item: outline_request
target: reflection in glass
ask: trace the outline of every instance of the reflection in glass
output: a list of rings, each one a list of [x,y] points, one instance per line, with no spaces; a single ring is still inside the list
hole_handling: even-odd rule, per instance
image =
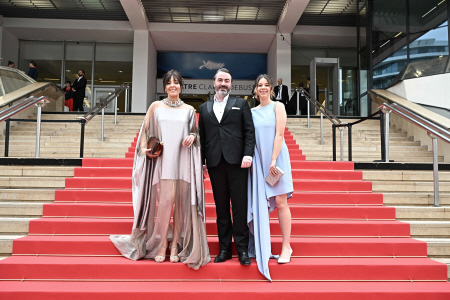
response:
[[[19,45],[20,49],[19,63],[17,67],[23,72],[28,73],[30,61],[34,61],[37,65],[38,75],[37,81],[51,82],[57,85],[61,85],[61,72],[64,48],[63,50],[63,42],[32,41],[20,41]]]
[[[416,62],[443,57],[449,54],[448,43],[448,28],[446,2],[441,0],[419,1],[421,0],[409,0],[409,40],[411,41],[409,45],[409,62]],[[402,30],[397,37],[392,38],[388,41],[384,42],[389,44],[396,41],[397,45],[403,46],[401,49],[389,48],[382,49],[374,47],[373,89],[383,89],[388,87],[407,64],[408,58],[407,47],[407,43]],[[432,67],[432,63],[426,63],[422,67],[418,66],[418,73],[410,69],[411,74],[416,74],[424,72],[429,74],[442,72],[439,66]],[[384,1],[377,1],[373,4],[379,11],[374,13],[374,23],[376,19],[375,15],[381,10],[380,3]],[[397,6],[386,6],[386,9],[391,9]],[[392,10],[391,13],[396,16],[397,11]],[[405,1],[397,1],[400,2],[407,4]],[[397,28],[395,25],[390,27]]]
[[[356,116],[360,115],[359,112],[359,104],[357,92],[356,87],[356,79],[357,73],[356,69],[340,69],[341,81],[341,88],[340,111],[340,115],[345,116]]]
[[[21,88],[25,87],[34,83],[34,81],[28,77],[23,76],[20,71],[4,67],[0,67],[0,96],[10,93]]]

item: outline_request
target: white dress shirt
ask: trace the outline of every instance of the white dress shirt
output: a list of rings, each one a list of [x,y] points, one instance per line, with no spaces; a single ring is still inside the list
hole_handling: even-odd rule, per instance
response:
[[[214,101],[213,110],[216,117],[219,122],[220,123],[223,116],[224,112],[229,96],[228,94],[227,96],[225,96],[222,102],[219,102],[216,97],[215,95],[214,97]]]
[[[222,102],[219,102],[216,97],[215,95],[214,98],[213,110],[216,117],[219,122],[220,123],[223,116],[224,112],[229,96],[228,94],[227,96],[225,96]],[[247,160],[251,162],[252,162],[252,157],[250,156],[244,156],[243,159]]]
[[[282,85],[277,86],[279,87],[277,96],[276,97],[277,100],[282,100]]]

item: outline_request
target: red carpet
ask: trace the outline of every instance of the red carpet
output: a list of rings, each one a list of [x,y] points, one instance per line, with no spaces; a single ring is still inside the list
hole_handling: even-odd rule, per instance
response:
[[[276,297],[284,299],[450,299],[450,285],[447,281],[447,266],[427,258],[427,243],[411,239],[409,223],[395,221],[395,207],[383,207],[383,195],[372,193],[371,182],[362,182],[362,172],[353,170],[353,162],[319,162],[307,161],[290,133],[286,129],[286,140],[291,156],[295,193],[289,201],[292,214],[292,245],[294,256],[290,264],[279,265],[272,259],[269,265],[274,283],[265,282],[254,261],[250,267],[241,266],[236,259],[220,264],[211,263],[195,272],[182,264],[158,263],[151,261],[131,261],[122,257],[107,236],[111,234],[130,234],[133,219],[131,187],[131,179],[135,141],[124,159],[83,159],[83,166],[75,169],[74,178],[66,178],[66,189],[55,191],[55,203],[44,205],[43,218],[30,221],[29,235],[14,241],[12,257],[0,261],[0,299],[189,299],[272,299]],[[206,177],[206,207],[208,239],[211,255],[215,256],[219,251],[214,207],[210,181]],[[273,251],[277,255],[281,249],[281,234],[276,211],[271,216],[271,227]]]

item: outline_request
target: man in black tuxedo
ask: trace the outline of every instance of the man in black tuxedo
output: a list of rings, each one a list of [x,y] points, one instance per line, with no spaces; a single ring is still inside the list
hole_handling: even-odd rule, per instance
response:
[[[223,68],[217,71],[214,77],[214,86],[216,93],[214,99],[202,104],[199,109],[199,129],[202,157],[202,161],[207,163],[204,167],[205,177],[209,172],[216,208],[218,233],[220,249],[220,254],[215,258],[214,263],[224,262],[232,257],[231,248],[231,242],[233,237],[241,265],[250,265],[251,261],[248,255],[248,249],[249,233],[247,223],[247,195],[248,169],[251,165],[255,144],[254,126],[250,109],[246,100],[239,98],[229,97],[232,80],[231,73],[227,69]],[[233,223],[230,212],[230,197],[232,206]]]
[[[280,77],[278,80],[278,85],[274,87],[274,92],[276,100],[281,102],[285,105],[286,105],[289,99],[289,93],[288,88],[287,86],[282,84],[282,80]]]
[[[73,111],[84,111],[83,107],[83,103],[85,96],[85,90],[87,83],[87,81],[84,76],[85,74],[84,70],[79,70],[78,74],[79,78],[75,80],[72,86],[72,89],[74,93],[73,102]]]

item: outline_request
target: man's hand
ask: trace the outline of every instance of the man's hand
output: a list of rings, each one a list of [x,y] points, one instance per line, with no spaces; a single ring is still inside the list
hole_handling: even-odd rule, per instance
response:
[[[206,165],[203,166],[203,171],[204,177],[207,177],[208,175],[208,171]]]
[[[245,158],[243,158],[241,166],[241,168],[249,168],[252,164],[253,163],[249,160]]]
[[[73,87],[72,90],[74,93],[76,91]]]

